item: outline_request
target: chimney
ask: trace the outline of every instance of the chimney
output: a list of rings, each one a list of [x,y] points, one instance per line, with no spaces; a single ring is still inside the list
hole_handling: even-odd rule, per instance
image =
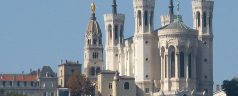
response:
[[[68,61],[66,59],[66,65]]]
[[[77,61],[77,64],[79,64],[79,61]]]

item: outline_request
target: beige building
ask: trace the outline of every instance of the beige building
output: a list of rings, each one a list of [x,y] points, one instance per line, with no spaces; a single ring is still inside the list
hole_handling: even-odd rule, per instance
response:
[[[115,71],[110,71],[107,70],[103,71],[99,74],[97,79],[98,81],[97,92],[98,90],[98,96],[136,96],[136,91],[135,78],[126,76],[119,76],[119,73]]]
[[[81,70],[82,66],[83,65],[79,64],[78,60],[77,62],[67,61],[66,59],[66,61],[58,66],[58,84],[59,86],[64,88],[67,87],[67,82],[70,77],[75,73],[78,72],[80,74],[81,74]]]

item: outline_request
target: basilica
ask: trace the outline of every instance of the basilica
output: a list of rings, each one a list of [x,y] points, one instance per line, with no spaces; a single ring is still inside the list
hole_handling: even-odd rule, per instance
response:
[[[214,1],[210,0],[192,0],[193,27],[192,28],[186,25],[181,15],[174,12],[175,6],[175,1],[171,0],[168,0],[169,4],[169,11],[167,15],[161,15],[161,28],[154,28],[154,14],[158,14],[154,10],[156,6],[156,0],[128,0],[128,2],[133,2],[134,14],[134,35],[124,39],[124,30],[125,14],[117,12],[117,5],[116,0],[112,0],[112,12],[104,15],[105,33],[106,35],[102,37],[102,31],[97,21],[95,14],[95,10],[96,8],[94,3],[91,4],[91,17],[85,34],[84,55],[84,72],[88,78],[96,82],[102,81],[103,82],[109,80],[109,92],[110,86],[115,89],[112,90],[112,94],[108,93],[101,96],[132,96],[127,94],[121,95],[128,91],[122,91],[117,88],[120,81],[129,80],[134,80],[135,85],[132,91],[134,91],[136,95],[131,95],[134,96],[213,96],[213,35],[212,22]],[[129,81],[124,84],[124,89],[129,90],[133,85],[129,86]],[[104,74],[112,74],[112,82],[110,82],[109,77]],[[108,87],[107,85],[98,85],[99,89],[103,87]],[[179,2],[176,7],[177,11],[179,10]],[[116,87],[112,87],[113,82],[115,82]],[[104,37],[106,42],[102,43],[103,37]],[[103,81],[98,79],[99,75]],[[105,53],[105,59],[103,58]],[[122,78],[123,80],[117,79]],[[104,84],[108,83],[100,83]]]

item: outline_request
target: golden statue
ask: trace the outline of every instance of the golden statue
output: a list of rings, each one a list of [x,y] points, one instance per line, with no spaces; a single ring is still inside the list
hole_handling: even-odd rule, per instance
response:
[[[96,7],[94,3],[95,2],[91,3],[91,13],[95,13]]]

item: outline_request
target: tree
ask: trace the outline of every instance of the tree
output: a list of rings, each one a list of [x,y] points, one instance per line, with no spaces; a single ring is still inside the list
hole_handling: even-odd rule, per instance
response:
[[[72,75],[69,79],[67,83],[67,86],[70,90],[71,96],[78,96],[85,95],[89,95],[93,94],[92,90],[94,90],[94,87],[91,81],[86,78],[86,76],[77,72],[74,72],[76,73]]]
[[[222,86],[223,90],[226,92],[227,96],[238,96],[238,90],[237,92],[238,88],[238,78],[233,78],[233,79],[229,81],[230,80],[224,80]]]

